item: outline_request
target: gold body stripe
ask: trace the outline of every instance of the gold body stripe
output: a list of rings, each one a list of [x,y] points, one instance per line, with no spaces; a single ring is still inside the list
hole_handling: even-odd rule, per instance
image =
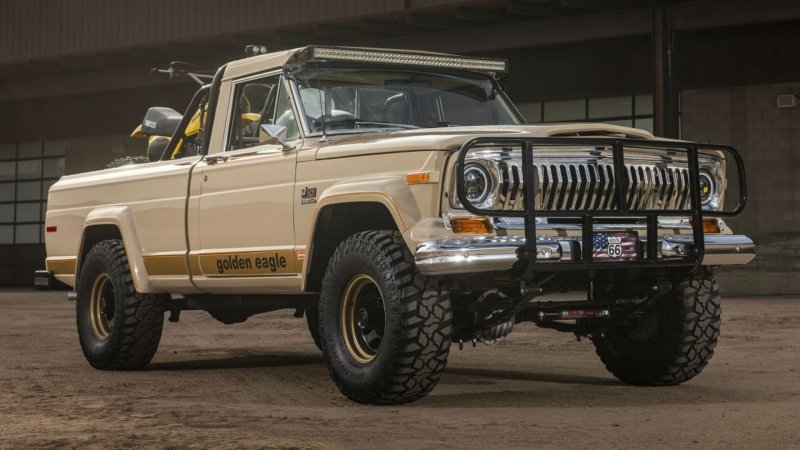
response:
[[[299,254],[291,250],[279,250],[275,251],[241,252],[231,253],[195,254],[189,255],[189,266],[193,276],[223,277],[228,276],[265,276],[294,274],[298,273],[303,264],[304,253]],[[186,260],[184,255],[148,255],[143,257],[145,268],[149,276],[187,276]],[[48,259],[46,263],[47,269],[57,275],[71,275],[75,274],[77,259]]]
[[[243,276],[268,276],[294,274],[298,273],[295,252],[291,250],[277,250],[269,251],[202,254],[198,255],[200,269],[203,275],[210,277]]]
[[[192,276],[202,276],[202,272],[198,255],[194,254],[189,254],[189,265]]]
[[[148,275],[152,276],[187,275],[185,255],[153,255],[151,256],[143,256],[144,264]]]

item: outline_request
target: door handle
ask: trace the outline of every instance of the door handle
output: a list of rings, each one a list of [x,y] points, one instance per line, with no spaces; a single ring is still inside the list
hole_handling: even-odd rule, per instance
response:
[[[224,162],[228,160],[230,156],[222,155],[210,155],[212,156],[207,156],[205,159],[208,165],[213,165],[219,162]]]

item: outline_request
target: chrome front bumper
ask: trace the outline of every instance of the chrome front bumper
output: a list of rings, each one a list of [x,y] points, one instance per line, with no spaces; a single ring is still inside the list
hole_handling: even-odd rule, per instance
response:
[[[446,275],[476,273],[488,271],[502,271],[510,269],[517,260],[517,249],[525,244],[525,237],[499,237],[453,239],[425,242],[419,245],[415,252],[415,264],[421,272],[428,275]],[[755,256],[755,245],[751,239],[743,235],[716,235],[705,235],[705,252],[702,264],[711,266],[720,265],[739,265],[749,263]],[[537,262],[556,264],[563,261],[574,261],[581,256],[573,250],[579,248],[579,238],[561,237],[556,238],[540,237],[537,241]],[[692,242],[692,235],[659,236],[660,259],[677,259],[686,254]],[[613,262],[609,262],[609,268],[613,268]]]

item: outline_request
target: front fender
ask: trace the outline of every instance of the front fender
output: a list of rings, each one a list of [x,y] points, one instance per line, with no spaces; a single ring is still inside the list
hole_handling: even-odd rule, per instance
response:
[[[362,178],[356,180],[339,182],[326,189],[319,197],[313,223],[316,224],[320,212],[327,206],[343,203],[366,202],[377,202],[385,206],[392,216],[399,230],[403,232],[421,219],[423,215],[411,190],[404,177],[396,176],[388,176],[384,177]]]
[[[406,182],[405,177],[395,176],[363,178],[351,181],[341,181],[329,187],[322,192],[318,199],[308,232],[306,253],[307,257],[303,269],[303,278],[304,290],[308,280],[313,258],[320,257],[315,252],[314,237],[323,211],[328,207],[340,204],[357,203],[376,203],[384,206],[389,213],[397,228],[402,232],[408,229],[422,219],[423,214],[411,189]]]
[[[82,237],[78,254],[80,258],[84,245],[87,229],[93,226],[102,225],[112,225],[117,227],[122,238],[131,272],[132,279],[136,290],[142,293],[154,293],[159,292],[150,282],[145,268],[140,241],[133,216],[128,206],[104,206],[90,212],[85,219]],[[83,261],[79,260],[77,264],[78,271]],[[76,281],[78,275],[76,272]]]

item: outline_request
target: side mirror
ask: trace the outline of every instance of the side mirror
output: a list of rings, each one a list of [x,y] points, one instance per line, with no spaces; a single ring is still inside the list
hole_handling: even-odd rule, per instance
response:
[[[287,143],[286,141],[287,127],[281,125],[267,124],[261,124],[259,131],[259,144],[268,144],[281,145],[284,150],[290,150],[295,148],[294,146]]]

